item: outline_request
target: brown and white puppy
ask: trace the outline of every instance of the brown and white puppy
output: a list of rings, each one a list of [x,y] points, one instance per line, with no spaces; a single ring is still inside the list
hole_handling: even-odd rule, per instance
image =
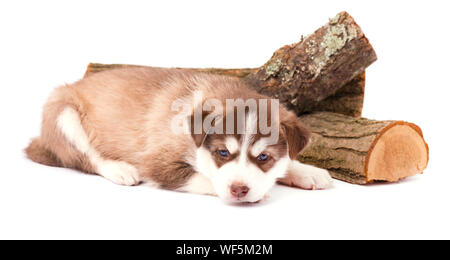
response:
[[[309,133],[294,114],[281,106],[274,100],[256,93],[241,81],[232,78],[174,69],[129,68],[102,72],[94,74],[73,84],[59,87],[52,93],[44,107],[41,136],[34,139],[26,149],[27,156],[32,160],[45,165],[73,168],[89,173],[98,174],[117,184],[134,185],[144,182],[155,184],[162,188],[195,193],[217,195],[228,202],[255,202],[261,200],[276,182],[308,189],[324,189],[332,183],[327,171],[299,163],[294,157],[309,143]]]

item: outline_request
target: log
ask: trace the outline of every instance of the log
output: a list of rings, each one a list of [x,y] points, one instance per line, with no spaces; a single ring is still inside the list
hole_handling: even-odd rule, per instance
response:
[[[246,77],[260,93],[277,98],[290,109],[294,111],[299,115],[307,111],[314,105],[335,93],[339,89],[362,72],[368,66],[377,59],[375,52],[359,26],[347,12],[341,12],[333,18],[328,23],[297,43],[283,47],[276,51],[268,62],[253,73]]]
[[[327,169],[334,178],[357,184],[365,184],[380,181],[395,182],[406,177],[421,173],[426,168],[428,161],[428,146],[423,137],[422,131],[417,125],[402,121],[381,121],[352,117],[330,112],[316,112],[303,115],[299,118],[313,133],[310,145],[298,155],[297,159],[304,163]]]
[[[232,69],[210,68],[175,68],[180,69],[193,70],[204,73],[210,73],[220,75],[230,76],[240,78],[244,78],[258,69],[254,68],[248,68]],[[151,68],[151,66],[136,65],[124,64],[108,64],[94,63],[90,63],[87,67],[84,77],[88,77],[89,75],[103,71],[112,69],[125,68],[134,68],[132,67],[140,68],[138,67],[145,68]]]
[[[305,112],[320,111],[327,111],[357,117],[361,116],[364,98],[365,80],[365,71],[364,71],[346,84],[332,95],[321,101],[316,103],[305,109]],[[215,68],[176,68],[179,69],[183,69],[194,70],[199,72],[215,74],[235,77],[243,79],[258,70],[255,68],[227,69]],[[90,63],[87,67],[84,77],[103,71],[112,69],[132,67],[145,67],[150,68],[150,66],[119,64],[112,64]]]
[[[305,112],[321,111],[325,111],[332,112],[355,117],[360,117],[362,113],[362,110],[364,102],[365,78],[365,72],[363,72],[339,89],[332,95],[323,100],[305,108]]]
[[[361,76],[367,66],[376,60],[376,54],[361,29],[347,12],[341,12],[331,19],[328,23],[297,43],[285,46],[276,51],[268,62],[256,69],[196,69],[200,71],[239,77],[247,82],[260,93],[277,98],[286,106],[300,115],[314,107],[323,109],[327,103],[319,104],[320,102],[333,95],[346,84],[359,75],[361,83]],[[341,110],[350,115],[361,115],[363,91],[363,85],[353,83],[354,87],[360,90],[354,92],[361,96],[356,103],[354,99],[346,99],[339,96],[340,100],[333,103],[333,109],[338,109],[340,103],[347,102]],[[135,66],[115,64],[109,65],[91,64],[84,76],[106,69]]]

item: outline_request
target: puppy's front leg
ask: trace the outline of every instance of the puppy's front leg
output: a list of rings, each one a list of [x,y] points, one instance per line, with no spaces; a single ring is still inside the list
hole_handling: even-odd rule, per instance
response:
[[[286,176],[278,180],[278,182],[285,185],[298,187],[304,189],[325,189],[331,186],[333,180],[327,170],[322,169],[312,166],[301,163],[293,159],[290,163]]]

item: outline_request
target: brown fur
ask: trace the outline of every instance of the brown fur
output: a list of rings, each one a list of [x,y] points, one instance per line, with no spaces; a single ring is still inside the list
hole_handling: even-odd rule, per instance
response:
[[[292,160],[296,158],[297,154],[306,147],[309,142],[311,134],[309,130],[301,124],[297,117],[292,113],[285,113],[281,120],[281,125],[282,131],[284,138],[286,138],[288,145],[289,152],[289,156]]]
[[[256,165],[264,172],[266,172],[270,170],[277,161],[278,160],[282,157],[286,155],[287,151],[287,145],[286,141],[284,137],[281,137],[278,143],[277,144],[268,146],[264,152],[268,157],[269,158],[265,161],[260,161],[255,157],[249,153],[247,154],[248,158],[248,160]]]
[[[87,135],[91,146],[105,159],[124,161],[136,167],[144,180],[149,180],[159,183],[161,187],[176,189],[183,185],[195,172],[192,165],[196,147],[193,139],[186,135],[176,135],[170,131],[171,118],[179,112],[172,111],[170,105],[174,100],[188,97],[194,89],[203,91],[205,98],[219,98],[223,100],[230,98],[267,98],[251,90],[242,82],[232,78],[202,74],[174,69],[127,68],[97,73],[75,83],[57,88],[52,94],[44,107],[41,136],[32,141],[26,151],[27,156],[32,160],[46,165],[68,167],[91,173],[96,173],[96,169],[90,162],[86,155],[79,152],[73,145],[69,143],[58,128],[56,121],[59,115],[67,106],[77,111],[83,128]],[[281,108],[283,127],[291,158],[303,148],[307,141],[308,133],[293,114]]]
[[[294,159],[299,152],[306,146],[309,141],[310,136],[310,132],[303,126],[295,115],[281,107],[280,110],[280,118],[281,124],[279,128],[280,137],[277,144],[271,145],[266,148],[266,153],[270,157],[265,161],[258,161],[257,158],[250,154],[250,150],[247,155],[248,160],[256,165],[264,172],[270,170],[274,164],[288,152],[291,159]],[[217,166],[220,167],[224,164],[237,158],[239,151],[226,157],[220,156],[218,150],[226,150],[225,141],[228,136],[236,139],[241,143],[244,135],[235,133],[238,128],[234,127],[235,132],[231,134],[215,134],[206,136],[204,131],[200,134],[193,136],[197,146],[203,145],[210,151]],[[231,112],[234,114],[234,126],[237,126],[237,112],[235,108],[232,112],[226,106],[225,100],[221,100],[225,110],[230,112],[226,113],[221,121],[223,124],[223,132],[225,133],[227,118]],[[270,136],[266,134],[261,134],[259,127],[259,117],[257,122],[258,128],[250,143],[250,147],[263,137]],[[245,96],[244,101],[249,98],[258,99],[263,99],[267,100],[269,105],[271,104],[270,98],[258,95],[249,95]],[[269,109],[268,114],[267,122],[270,126],[272,116]],[[202,118],[205,118],[209,113],[202,112]],[[257,113],[261,109],[257,101]],[[192,124],[194,118],[190,118]],[[212,123],[218,123],[214,121]],[[193,130],[191,126],[191,131]]]
[[[41,142],[40,138],[34,138],[29,145],[25,150],[25,152],[30,159],[36,162],[38,162],[45,165],[57,167],[58,166],[62,166],[61,162],[59,160],[54,153],[53,153],[49,150],[46,149]]]

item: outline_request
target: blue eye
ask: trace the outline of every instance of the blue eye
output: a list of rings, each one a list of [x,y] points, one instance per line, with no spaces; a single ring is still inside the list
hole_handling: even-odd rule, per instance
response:
[[[220,156],[225,157],[227,157],[229,154],[230,153],[226,150],[220,150],[218,151],[220,155]]]
[[[258,161],[266,161],[267,160],[269,156],[266,154],[260,154],[257,158]]]

